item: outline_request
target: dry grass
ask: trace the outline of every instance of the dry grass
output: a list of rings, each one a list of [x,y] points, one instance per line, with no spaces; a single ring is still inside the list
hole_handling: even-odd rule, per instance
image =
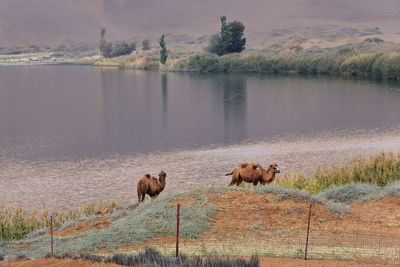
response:
[[[50,213],[47,209],[39,212],[29,212],[20,208],[0,206],[0,241],[21,239],[29,233],[38,229],[50,226],[50,216],[54,216],[54,223],[55,227],[61,226],[63,224],[68,221],[77,219],[93,215],[97,213],[101,213],[107,210],[119,208],[120,207],[120,203],[116,201],[102,201],[102,200],[97,203],[91,202],[80,208],[71,210],[64,212],[54,212]]]
[[[277,180],[276,185],[280,186],[293,187],[301,190],[305,190],[313,194],[321,192],[329,188],[346,184],[365,183],[375,184],[379,186],[384,186],[392,182],[400,179],[400,153],[396,155],[389,153],[379,153],[368,158],[362,157],[354,159],[350,164],[336,167],[326,170],[318,169],[310,180],[303,175],[299,174],[292,174]]]

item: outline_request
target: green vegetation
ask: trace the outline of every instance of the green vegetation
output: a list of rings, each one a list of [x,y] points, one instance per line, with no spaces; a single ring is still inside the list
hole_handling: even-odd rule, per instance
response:
[[[392,53],[388,54],[378,53],[354,55],[350,53],[340,52],[336,53],[318,54],[295,54],[285,55],[281,54],[275,55],[258,53],[245,55],[227,55],[219,57],[212,54],[201,54],[183,58],[172,60],[165,66],[164,70],[171,71],[219,72],[256,72],[279,73],[325,74],[361,75],[379,78],[396,79],[400,78],[400,53]]]
[[[160,48],[160,61],[163,65],[167,63],[166,62],[168,57],[168,52],[166,47],[166,43],[164,39],[164,35],[162,35],[159,42]]]
[[[104,50],[104,47],[106,43],[105,38],[106,30],[105,28],[101,28],[100,33],[99,49],[100,53],[101,52]]]
[[[28,212],[20,208],[14,209],[0,206],[0,241],[11,240],[17,240],[26,236],[27,234],[39,229],[50,226],[50,215],[53,215],[54,219],[54,226],[59,227],[68,221],[90,216],[109,209],[116,209],[121,205],[115,201],[101,201],[98,203],[89,203],[85,206],[79,209],[74,209],[67,212],[59,212],[51,213],[48,211],[43,211],[39,213],[35,212],[34,213]]]
[[[228,24],[225,16],[220,17],[221,23],[221,29],[219,34],[214,34],[210,39],[209,45],[206,49],[208,52],[216,54],[220,56],[231,53],[239,53],[245,49],[246,38],[243,38],[245,26],[241,22],[237,21],[233,21]]]
[[[135,49],[136,51],[136,44],[133,42],[107,42],[105,39],[106,29],[101,27],[100,34],[99,49],[102,55],[107,58],[117,57],[131,54]]]
[[[293,175],[278,179],[276,185],[296,188],[298,189],[307,191],[313,194],[319,193],[329,188],[346,184],[365,183],[374,184],[378,186],[383,186],[400,179],[400,154],[395,155],[391,154],[381,153],[368,158],[361,158],[355,159],[348,165],[335,167],[325,171],[318,169],[311,179],[307,180],[303,175]]]

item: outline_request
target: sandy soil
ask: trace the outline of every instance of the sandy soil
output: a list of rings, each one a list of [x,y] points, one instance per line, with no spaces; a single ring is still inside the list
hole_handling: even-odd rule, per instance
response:
[[[274,200],[275,196],[271,194],[265,195],[260,195],[250,194],[244,191],[228,191],[219,197],[210,201],[220,209],[213,219],[214,223],[212,228],[205,233],[212,235],[222,235],[226,228],[241,228],[246,232],[253,222],[262,221],[264,229],[306,229],[309,209],[309,203],[303,203],[293,199],[277,202]],[[388,197],[383,199],[370,201],[357,204],[350,206],[349,213],[345,215],[339,215],[330,213],[327,207],[322,204],[314,204],[312,208],[311,226],[315,229],[330,231],[358,231],[373,232],[400,233],[400,214],[395,213],[400,207],[400,198],[392,197]]]

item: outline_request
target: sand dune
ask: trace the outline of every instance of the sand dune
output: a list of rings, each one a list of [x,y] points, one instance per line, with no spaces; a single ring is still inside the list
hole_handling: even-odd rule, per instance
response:
[[[48,0],[1,0],[0,5],[0,46],[23,45],[35,44],[40,45],[55,45],[59,43],[73,41],[83,43],[97,43],[100,27],[106,27],[108,31],[107,37],[112,40],[127,39],[135,35],[158,35],[162,33],[174,33],[196,35],[210,34],[216,32],[219,26],[219,16],[223,14],[227,15],[229,19],[237,19],[242,21],[246,24],[248,33],[261,32],[272,29],[293,26],[305,26],[331,24],[354,26],[378,26],[388,31],[395,31],[398,24],[396,19],[400,13],[400,7],[397,0],[363,0],[362,6],[358,0],[291,0],[269,1],[255,0],[251,1],[239,0],[221,0],[217,1],[205,0],[200,1],[192,0],[62,0],[55,1]]]

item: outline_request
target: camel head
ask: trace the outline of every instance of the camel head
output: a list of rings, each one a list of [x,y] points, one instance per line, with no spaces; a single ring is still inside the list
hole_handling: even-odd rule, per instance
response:
[[[280,173],[280,170],[277,164],[275,163],[274,163],[269,166],[269,170],[273,170],[271,171],[275,173]]]
[[[162,171],[159,173],[159,179],[160,183],[161,181],[165,181],[166,177],[166,172]]]
[[[263,170],[262,179],[264,183],[269,183],[273,182],[275,178],[275,174],[280,173],[280,170],[277,164],[274,163],[269,166],[268,170],[265,171],[265,169]]]

